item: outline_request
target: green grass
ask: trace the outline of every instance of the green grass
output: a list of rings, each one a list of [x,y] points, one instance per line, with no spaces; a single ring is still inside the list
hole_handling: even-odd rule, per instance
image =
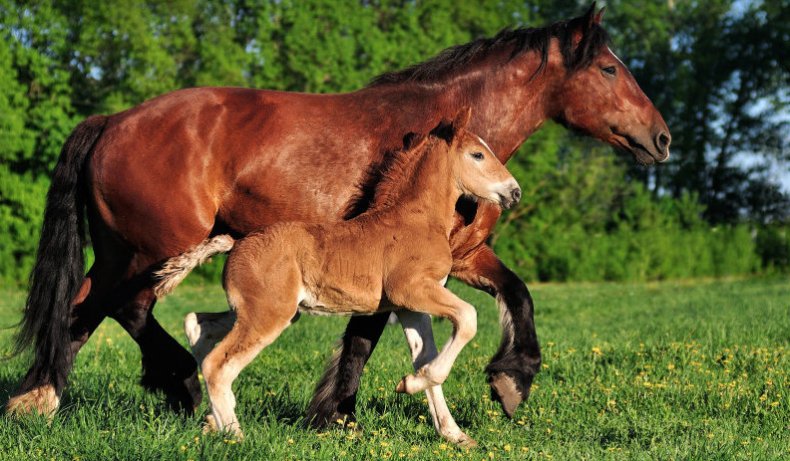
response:
[[[182,417],[167,410],[160,396],[143,392],[139,386],[140,356],[132,340],[112,320],[104,323],[79,354],[61,409],[50,425],[42,417],[19,420],[0,416],[0,457],[6,459],[168,459],[438,459],[790,459],[790,282],[780,279],[741,280],[644,284],[578,284],[537,286],[532,289],[537,306],[536,321],[544,353],[544,365],[528,403],[509,421],[489,398],[483,369],[499,342],[496,308],[489,297],[456,284],[451,287],[479,307],[479,333],[462,355],[445,386],[445,394],[461,427],[481,444],[471,451],[446,445],[434,432],[423,396],[397,396],[393,389],[401,376],[411,370],[401,329],[389,326],[365,371],[358,406],[358,418],[365,429],[361,435],[339,429],[319,433],[301,428],[301,417],[323,366],[345,323],[345,319],[304,316],[242,373],[236,384],[237,410],[247,438],[243,442],[201,433],[201,421],[207,410],[205,402],[195,417]],[[158,320],[182,342],[181,320],[188,310],[224,310],[224,296],[218,286],[183,286],[156,307]],[[6,360],[0,368],[0,397],[5,401],[23,375],[29,356]],[[6,327],[17,320],[25,293],[0,290],[0,314]],[[12,330],[0,331],[0,349],[9,350]],[[450,332],[447,322],[434,322],[441,343]]]

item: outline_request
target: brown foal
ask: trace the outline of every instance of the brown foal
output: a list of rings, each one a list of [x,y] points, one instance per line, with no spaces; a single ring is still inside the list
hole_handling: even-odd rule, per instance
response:
[[[403,151],[384,173],[370,210],[351,220],[331,225],[290,222],[275,224],[236,242],[226,235],[210,239],[187,253],[166,263],[157,290],[161,296],[207,255],[233,248],[225,266],[224,284],[229,304],[236,314],[218,314],[220,322],[231,329],[227,336],[219,329],[206,337],[190,338],[205,379],[214,421],[218,429],[242,433],[234,411],[235,401],[230,384],[264,347],[272,343],[292,321],[299,311],[327,314],[363,315],[403,309],[448,318],[454,326],[450,340],[438,355],[399,383],[396,391],[412,394],[442,384],[461,350],[476,334],[476,310],[442,285],[452,270],[452,255],[449,238],[454,222],[455,205],[461,194],[508,208],[520,199],[520,190],[514,178],[480,138],[465,129],[472,113],[466,109],[449,126],[441,124],[429,135]],[[461,443],[475,443],[461,432],[454,441]],[[212,349],[213,342],[223,336],[222,340]]]

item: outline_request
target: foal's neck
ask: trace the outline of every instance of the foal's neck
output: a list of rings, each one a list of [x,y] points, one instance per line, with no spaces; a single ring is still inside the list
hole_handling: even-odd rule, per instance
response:
[[[453,153],[448,152],[448,148],[435,146],[429,148],[422,153],[417,166],[410,178],[403,178],[410,186],[403,190],[397,207],[391,207],[389,212],[410,214],[409,222],[417,222],[431,227],[440,226],[448,237],[454,221],[455,205],[461,193],[457,184]],[[443,141],[434,139],[433,143],[443,143]]]

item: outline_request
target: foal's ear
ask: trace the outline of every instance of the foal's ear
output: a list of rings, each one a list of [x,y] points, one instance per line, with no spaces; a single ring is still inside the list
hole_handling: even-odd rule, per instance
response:
[[[451,144],[459,132],[467,127],[471,118],[471,107],[466,106],[457,113],[452,122],[448,122],[443,119],[430,133],[430,134],[444,140],[449,144]]]
[[[456,134],[456,130],[452,122],[449,122],[445,120],[439,121],[439,123],[429,134],[445,141],[448,145],[451,144]]]
[[[452,124],[456,131],[456,132],[462,130],[466,129],[471,119],[472,112],[472,108],[469,106],[465,106],[457,113],[454,119]]]

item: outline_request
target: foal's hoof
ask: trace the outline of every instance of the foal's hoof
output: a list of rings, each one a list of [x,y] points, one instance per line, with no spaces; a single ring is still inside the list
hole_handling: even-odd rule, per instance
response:
[[[404,376],[397,385],[396,388],[396,392],[399,393],[407,393],[406,381],[406,377]]]
[[[205,417],[205,422],[203,425],[202,433],[205,434],[214,433],[219,431],[219,429],[215,419],[213,415],[210,414]]]
[[[423,390],[420,386],[418,382],[420,379],[413,375],[405,375],[401,380],[396,387],[396,393],[405,393],[410,395],[414,394]]]
[[[441,383],[426,377],[426,374],[422,369],[415,374],[406,375],[401,380],[396,387],[396,392],[409,394],[412,395],[425,390],[433,386],[440,385]]]
[[[473,439],[464,433],[462,433],[460,438],[455,442],[458,446],[466,448],[473,448],[478,446],[478,443]]]

